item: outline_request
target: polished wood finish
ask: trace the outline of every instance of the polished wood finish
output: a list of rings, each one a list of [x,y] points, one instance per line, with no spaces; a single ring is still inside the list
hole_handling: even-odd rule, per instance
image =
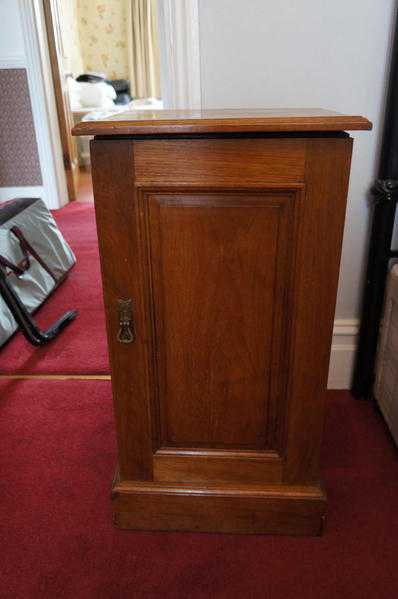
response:
[[[283,402],[287,349],[283,334],[287,327],[288,304],[294,300],[289,292],[292,255],[295,247],[294,228],[295,194],[279,193],[184,193],[176,191],[172,194],[153,193],[143,200],[148,208],[148,268],[151,278],[157,348],[157,402],[159,406],[159,447],[186,446],[221,448],[273,449],[281,444],[279,427],[284,415]],[[242,399],[250,396],[250,409],[242,411]]]
[[[91,141],[93,183],[104,292],[104,302],[107,315],[107,328],[118,443],[120,476],[124,480],[153,480],[153,453],[151,426],[149,415],[151,368],[153,357],[149,351],[150,320],[146,305],[146,293],[150,291],[143,288],[145,271],[143,250],[140,239],[143,229],[139,227],[141,216],[134,184],[134,149],[132,141]],[[117,306],[118,298],[134,298],[134,316],[137,339],[135,343],[122,345],[117,340],[119,325]]]
[[[270,483],[277,483],[282,480],[283,466],[283,460],[277,452],[269,451],[218,451],[214,450],[209,451],[205,449],[185,450],[181,448],[165,448],[156,451],[153,458],[153,477],[156,482],[175,482],[184,481],[190,483],[195,482],[208,483],[209,481],[231,483],[256,483],[260,484],[266,480]]]
[[[158,185],[204,186],[210,177],[212,188],[217,187],[258,187],[262,189],[263,181],[267,181],[268,185],[285,187],[290,184],[295,187],[304,181],[305,157],[305,145],[299,140],[287,139],[283,145],[277,140],[270,139],[266,145],[263,139],[250,138],[246,139],[209,139],[197,138],[194,145],[191,140],[181,139],[163,140],[161,146],[157,140],[134,141],[137,151],[135,155],[135,179],[137,186]],[[187,169],[187,157],[189,153],[189,169]]]
[[[151,483],[120,483],[116,481],[113,488],[114,514],[114,524],[120,528],[144,530],[152,529],[170,531],[177,530],[188,531],[239,533],[260,533],[317,536],[322,533],[325,521],[324,508],[326,497],[323,491],[318,486],[294,487],[283,485],[253,485],[236,487],[208,485],[200,487],[178,483],[174,485]]]
[[[347,133],[314,134],[281,136],[195,136],[186,138],[98,137],[92,142],[93,182],[102,267],[118,442],[119,465],[113,493],[114,523],[122,528],[304,534],[321,534],[327,501],[320,485],[319,454],[323,423],[325,394],[352,143]],[[118,300],[132,298],[135,341],[126,345],[119,342]]]
[[[72,137],[71,132],[73,125],[73,115],[70,107],[69,96],[64,65],[64,49],[62,39],[62,25],[60,17],[61,11],[60,12],[59,0],[43,0],[43,5],[45,20],[51,69],[57,113],[60,135],[64,166],[65,170],[69,200],[72,201],[76,199],[79,176],[78,154],[76,140]]]
[[[161,134],[196,134],[200,133],[291,132],[361,130],[371,129],[372,125],[368,120],[360,116],[348,116],[332,111],[314,108],[315,109],[253,109],[174,110],[148,111],[128,111],[114,115],[103,121],[81,122],[75,126],[73,131],[75,135],[118,135]]]

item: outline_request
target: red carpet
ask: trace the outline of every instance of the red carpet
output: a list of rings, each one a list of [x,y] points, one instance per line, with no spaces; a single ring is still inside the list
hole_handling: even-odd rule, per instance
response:
[[[392,599],[398,596],[398,472],[397,453],[381,419],[369,403],[354,402],[346,393],[331,393],[323,457],[324,475],[329,497],[329,515],[325,535],[321,538],[303,538],[175,533],[141,533],[114,530],[111,525],[109,491],[114,468],[115,452],[109,383],[86,381],[2,381],[0,385],[1,491],[0,511],[1,545],[0,596],[21,599],[51,598],[85,599],[176,598],[357,599]]]
[[[21,334],[17,333],[0,351],[0,374],[105,374],[109,372],[100,271],[94,212],[93,204],[74,203],[54,213],[61,230],[77,256],[77,263],[70,273],[67,279],[54,293],[35,315],[36,320],[43,328],[48,326],[64,312],[69,309],[79,309],[79,314],[75,321],[55,340],[43,348],[34,348],[25,341]]]

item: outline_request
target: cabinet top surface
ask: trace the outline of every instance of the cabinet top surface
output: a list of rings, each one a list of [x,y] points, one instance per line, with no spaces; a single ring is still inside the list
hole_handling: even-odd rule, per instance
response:
[[[190,110],[128,111],[109,115],[102,120],[80,122],[72,130],[73,135],[136,135],[183,134],[210,133],[287,132],[368,130],[372,128],[371,122],[362,116],[350,116],[327,110],[317,108],[311,109],[234,109]]]

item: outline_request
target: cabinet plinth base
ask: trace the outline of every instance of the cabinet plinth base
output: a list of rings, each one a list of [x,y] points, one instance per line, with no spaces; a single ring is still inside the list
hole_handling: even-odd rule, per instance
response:
[[[251,533],[317,536],[322,534],[326,511],[326,495],[320,485],[303,486],[281,485],[252,485],[248,486],[212,485],[201,486],[189,484],[174,484],[155,482],[115,481],[113,488],[113,516],[115,526],[122,529],[171,531],[185,531],[239,533]]]

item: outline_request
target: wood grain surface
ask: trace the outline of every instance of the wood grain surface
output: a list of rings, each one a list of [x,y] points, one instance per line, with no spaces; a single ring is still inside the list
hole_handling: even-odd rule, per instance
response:
[[[142,529],[319,534],[325,518],[326,499],[320,483],[319,456],[323,425],[325,396],[352,145],[350,136],[338,133],[306,136],[178,138],[96,138],[92,144],[93,179],[102,268],[118,440],[119,466],[113,494],[114,519],[117,527]],[[119,299],[132,299],[136,341],[124,345],[118,340],[119,320],[117,305]]]
[[[184,134],[207,133],[280,132],[369,130],[373,125],[364,117],[355,115],[351,116],[323,109],[270,109],[178,110],[140,111],[128,111],[111,115],[100,121],[87,121],[78,123],[73,130],[73,135],[126,135],[149,134]]]

